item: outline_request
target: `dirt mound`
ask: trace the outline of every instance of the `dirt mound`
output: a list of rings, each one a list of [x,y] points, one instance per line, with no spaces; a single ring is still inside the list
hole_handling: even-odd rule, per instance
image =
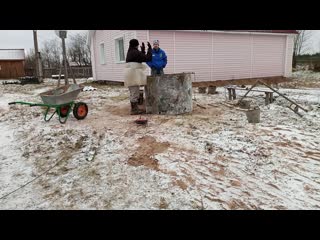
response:
[[[170,145],[170,144],[166,142],[162,143],[161,142],[157,142],[156,139],[150,136],[145,136],[141,138],[140,137],[139,142],[140,144],[135,153],[129,158],[128,163],[129,165],[134,166],[144,166],[154,170],[159,170],[159,166],[157,160],[153,158],[155,154],[161,153],[168,149]]]

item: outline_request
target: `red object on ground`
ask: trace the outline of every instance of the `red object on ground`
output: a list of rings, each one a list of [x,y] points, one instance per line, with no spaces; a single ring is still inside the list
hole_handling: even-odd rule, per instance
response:
[[[144,125],[147,124],[148,120],[147,119],[143,119],[140,117],[139,119],[135,120],[135,123],[140,125]]]

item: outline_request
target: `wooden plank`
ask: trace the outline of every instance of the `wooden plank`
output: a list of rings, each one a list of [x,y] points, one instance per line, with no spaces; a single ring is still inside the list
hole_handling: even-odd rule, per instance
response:
[[[266,95],[265,98],[265,104],[266,106],[270,104],[268,103],[272,103],[270,101],[270,93],[266,92],[265,95]]]
[[[194,82],[192,83],[193,87],[207,87],[212,86],[221,87],[231,85],[251,85],[255,84],[258,80],[261,80],[268,84],[275,84],[287,82],[293,81],[291,80],[293,79],[280,76],[276,76],[278,77],[274,77],[254,78],[244,79],[224,80],[211,81],[201,82]]]
[[[252,90],[252,92],[256,92],[269,93],[273,93],[273,91],[267,90]],[[235,88],[235,90],[248,91],[249,89]]]

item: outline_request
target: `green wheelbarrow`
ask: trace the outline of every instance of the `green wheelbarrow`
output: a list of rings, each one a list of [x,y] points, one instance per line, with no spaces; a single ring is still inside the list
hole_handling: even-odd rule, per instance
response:
[[[7,103],[11,105],[15,104],[28,105],[31,107],[39,106],[40,107],[47,107],[44,116],[44,120],[48,123],[57,112],[60,123],[65,124],[72,110],[74,116],[77,120],[81,120],[87,117],[88,111],[88,107],[86,103],[82,102],[75,102],[75,100],[82,89],[78,84],[72,84],[42,93],[40,95],[42,99],[43,103],[34,103],[19,101]],[[49,112],[52,108],[55,109],[54,113],[50,115]]]

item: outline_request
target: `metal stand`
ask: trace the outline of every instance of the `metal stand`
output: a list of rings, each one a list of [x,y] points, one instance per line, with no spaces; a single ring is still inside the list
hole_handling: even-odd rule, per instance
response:
[[[254,87],[256,87],[258,83],[259,83],[267,87],[277,94],[285,99],[291,103],[290,107],[289,108],[301,117],[303,116],[298,112],[299,108],[306,112],[308,112],[308,110],[307,110],[295,102],[291,100],[284,95],[279,92],[267,84],[262,81],[263,80],[258,80],[248,91],[239,101],[239,103],[247,96],[249,92],[253,90]],[[273,100],[273,94],[269,94],[271,95],[266,96],[266,102],[270,100],[271,97]],[[270,99],[267,99],[268,98]]]
[[[66,47],[65,40],[67,37],[67,31],[65,30],[56,30],[56,35],[61,38],[62,42],[63,58],[64,71],[64,75],[65,85],[69,85],[68,76],[68,68],[69,68],[73,78],[73,83],[76,84],[77,84],[76,82],[72,68],[71,68],[66,55]],[[61,73],[62,65],[60,62],[59,76],[58,83],[58,87],[60,87]]]
[[[68,61],[67,60],[67,65],[69,68],[73,79],[73,83],[76,84],[77,84],[74,74],[74,73],[71,67],[70,66]],[[60,62],[59,72],[58,85],[59,88],[60,86],[60,82],[61,84],[60,80],[61,78],[62,66]],[[69,83],[68,79],[67,81],[64,82],[68,84],[66,84],[67,86]]]

